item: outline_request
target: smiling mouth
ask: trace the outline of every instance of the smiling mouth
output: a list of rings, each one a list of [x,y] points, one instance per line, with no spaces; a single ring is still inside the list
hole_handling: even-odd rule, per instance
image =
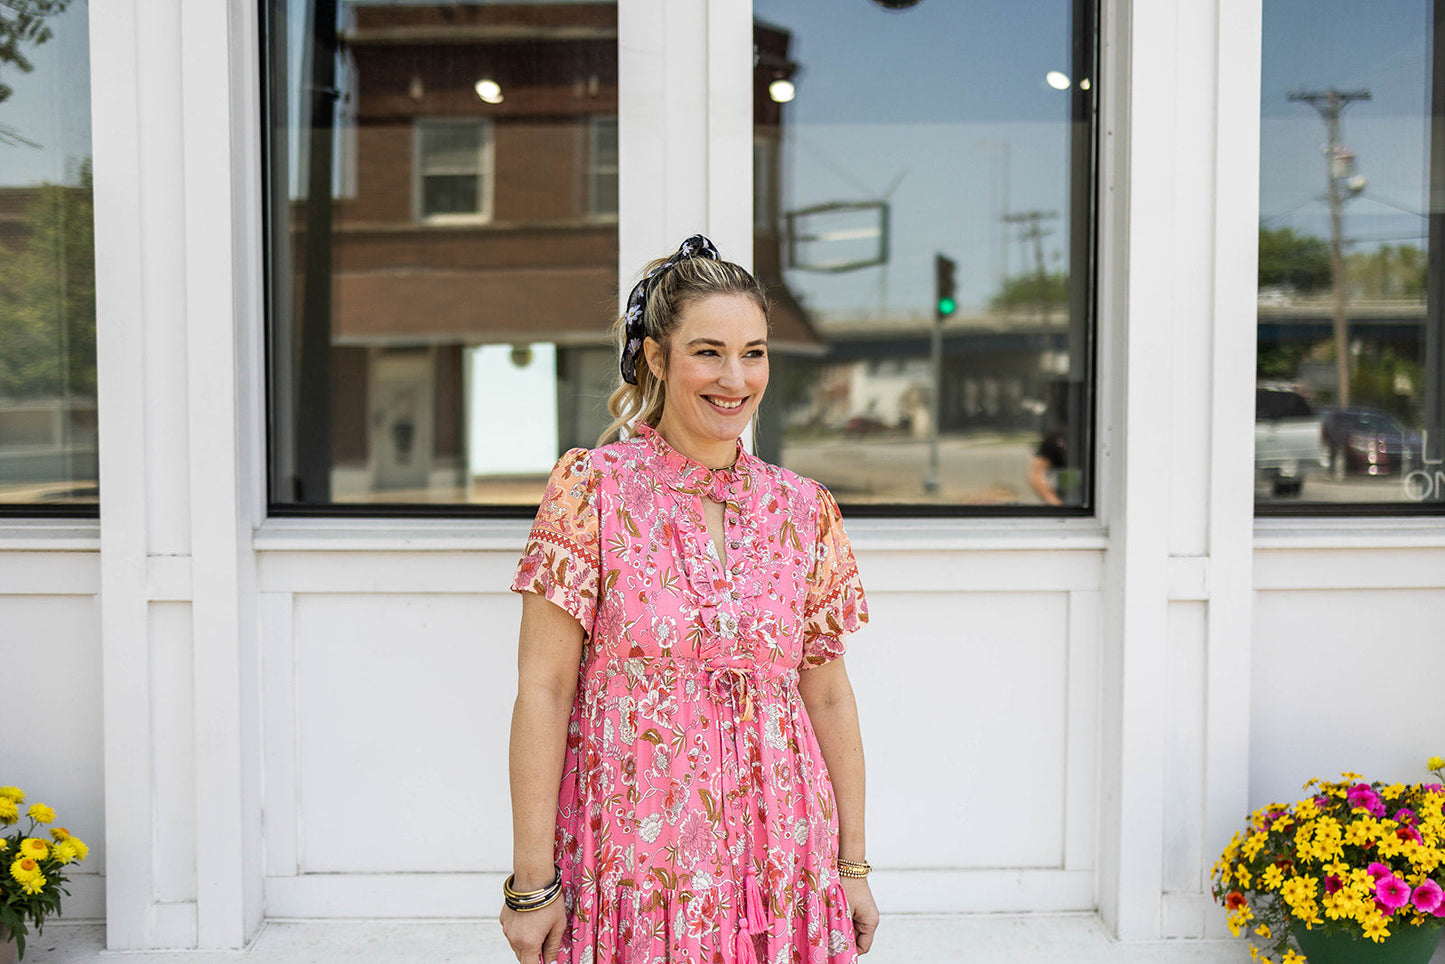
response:
[[[741,408],[746,400],[746,398],[729,401],[709,396],[703,396],[711,405],[723,411],[735,411]]]

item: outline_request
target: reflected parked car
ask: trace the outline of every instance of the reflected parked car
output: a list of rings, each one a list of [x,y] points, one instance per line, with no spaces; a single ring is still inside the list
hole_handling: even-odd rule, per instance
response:
[[[1353,406],[1345,409],[1324,410],[1322,420],[1322,436],[1328,451],[1331,471],[1335,478],[1342,478],[1347,474],[1384,475],[1399,474],[1420,463],[1422,445],[1420,435],[1407,429],[1389,413],[1371,407]]]
[[[1256,388],[1255,457],[1255,485],[1275,497],[1299,497],[1309,472],[1317,472],[1328,465],[1321,419],[1303,396],[1285,385],[1260,383]]]

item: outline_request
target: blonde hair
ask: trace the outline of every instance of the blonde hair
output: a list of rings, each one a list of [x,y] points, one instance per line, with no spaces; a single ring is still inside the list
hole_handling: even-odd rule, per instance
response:
[[[656,275],[648,285],[643,316],[643,334],[660,344],[666,359],[670,352],[670,339],[686,309],[704,298],[716,295],[738,294],[750,297],[768,320],[769,304],[764,289],[750,273],[734,263],[695,255]],[[637,385],[627,383],[618,372],[617,385],[608,400],[608,410],[614,419],[598,438],[598,447],[614,438],[623,439],[623,429],[635,419],[655,427],[665,408],[665,383],[652,372],[643,352],[639,352],[636,364]],[[615,344],[626,345],[626,318],[623,314],[611,326]],[[643,276],[669,259],[661,258],[648,263],[643,270]]]

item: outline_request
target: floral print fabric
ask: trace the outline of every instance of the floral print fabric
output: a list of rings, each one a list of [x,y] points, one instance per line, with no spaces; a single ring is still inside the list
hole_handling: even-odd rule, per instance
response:
[[[571,613],[587,631],[559,796],[555,843],[568,919],[559,959],[577,964],[647,964],[684,961],[735,964],[843,964],[857,960],[851,917],[836,870],[837,822],[834,792],[797,687],[799,673],[843,654],[845,636],[867,621],[866,603],[837,505],[825,487],[739,450],[732,468],[711,471],[674,450],[652,427],[642,423],[632,438],[593,450],[571,449],[556,464],[511,588],[539,594]],[[702,498],[724,504],[724,553],[720,555],[705,525]]]

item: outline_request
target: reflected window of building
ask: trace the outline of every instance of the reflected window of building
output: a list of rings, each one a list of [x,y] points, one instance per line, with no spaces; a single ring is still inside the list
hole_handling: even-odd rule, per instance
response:
[[[42,5],[30,12],[33,22],[0,49],[0,514],[94,515],[98,501],[94,254],[89,79],[88,8],[84,0]]]
[[[488,3],[446,0],[267,0],[266,100],[269,293],[270,499],[273,513],[526,512],[539,501],[553,461],[569,446],[593,445],[610,420],[604,408],[616,362],[609,332],[617,286],[617,12],[615,2]]]
[[[1050,0],[1020,5],[1009,0],[901,5],[861,0],[835,5],[755,0],[754,262],[773,298],[772,385],[764,401],[757,446],[763,456],[823,482],[860,512],[964,514],[1087,514],[1093,507],[1094,310],[1093,299],[1096,11],[1084,0]]]
[[[418,206],[420,219],[459,218],[488,219],[492,211],[491,141],[489,120],[430,119],[417,121],[417,155],[416,166]]]
[[[1445,196],[1445,156],[1430,146],[1445,143],[1445,66],[1432,53],[1445,38],[1445,8],[1428,0],[1373,5],[1365,0],[1339,0],[1324,17],[1309,0],[1264,0],[1261,102],[1261,158],[1254,482],[1257,509],[1263,514],[1433,512],[1445,507],[1445,344],[1441,344],[1445,272],[1445,208],[1429,200]]]
[[[590,131],[589,172],[589,213],[595,218],[616,218],[618,214],[619,177],[617,117],[613,116],[592,118]]]

